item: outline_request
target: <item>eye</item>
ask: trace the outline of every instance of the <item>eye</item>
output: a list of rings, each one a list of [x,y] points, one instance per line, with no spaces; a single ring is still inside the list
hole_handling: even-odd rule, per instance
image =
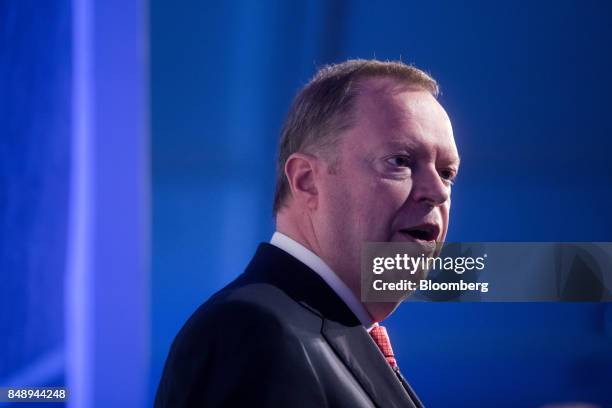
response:
[[[386,159],[386,162],[394,167],[410,167],[410,159],[408,156],[404,155],[396,155],[390,157]]]
[[[446,169],[439,172],[441,177],[447,184],[452,185],[454,184],[456,177],[456,173],[454,170],[450,169]]]

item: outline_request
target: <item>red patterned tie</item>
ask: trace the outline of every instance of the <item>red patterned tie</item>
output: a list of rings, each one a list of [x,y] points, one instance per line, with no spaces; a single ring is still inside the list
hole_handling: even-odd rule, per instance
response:
[[[391,345],[385,326],[376,325],[370,330],[370,334],[375,342],[379,348],[392,369],[396,370],[398,366]]]

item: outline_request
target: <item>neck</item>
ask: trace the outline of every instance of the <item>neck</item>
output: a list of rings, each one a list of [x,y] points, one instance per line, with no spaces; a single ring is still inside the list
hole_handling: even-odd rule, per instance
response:
[[[365,309],[370,315],[375,322],[380,322],[384,320],[393,313],[400,303],[394,302],[365,302],[361,304],[363,304]]]
[[[276,230],[294,240],[308,249],[321,258],[325,262],[327,262],[319,248],[318,242],[314,233],[312,233],[312,229],[301,225],[301,223],[294,221],[290,215],[286,213],[278,213],[276,220]],[[387,318],[398,307],[399,303],[395,302],[361,302],[364,308],[374,322],[380,322]],[[361,298],[360,284],[360,279],[347,281],[342,275],[336,272],[336,275],[346,284],[357,299]]]
[[[322,259],[324,259],[319,248],[318,242],[314,233],[312,233],[312,228],[308,228],[299,220],[307,217],[296,217],[290,212],[282,209],[276,217],[276,231],[277,231],[289,237],[302,245],[314,253]]]

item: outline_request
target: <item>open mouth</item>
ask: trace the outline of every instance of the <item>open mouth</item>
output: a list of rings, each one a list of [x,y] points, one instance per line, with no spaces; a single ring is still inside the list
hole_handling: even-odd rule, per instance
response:
[[[434,241],[437,239],[439,232],[439,228],[434,224],[423,224],[418,226],[402,229],[400,231],[401,233],[410,237],[416,240],[423,241]]]

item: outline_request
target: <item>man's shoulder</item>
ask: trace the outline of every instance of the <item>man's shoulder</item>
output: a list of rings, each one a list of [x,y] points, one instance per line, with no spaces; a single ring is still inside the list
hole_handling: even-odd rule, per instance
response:
[[[290,321],[314,314],[312,311],[278,287],[272,284],[264,282],[254,282],[235,287],[226,287],[214,295],[195,312],[194,317],[199,315],[204,318],[210,317],[231,318],[237,320],[251,320],[255,319],[285,321]]]
[[[270,283],[245,279],[242,274],[239,279],[216,293],[196,310],[178,333],[171,347],[158,391],[158,406],[185,406],[175,402],[189,397],[191,401],[203,401],[244,399],[244,395],[235,394],[235,387],[248,394],[258,395],[272,385],[267,381],[281,373],[291,372],[302,381],[308,381],[310,366],[304,363],[307,344],[321,336],[322,318],[294,299],[278,287]],[[282,398],[286,393],[279,391],[274,398]],[[201,405],[219,406],[214,403]]]
[[[229,285],[215,294],[198,308],[191,316],[180,331],[175,342],[187,344],[192,343],[206,343],[220,337],[235,336],[251,336],[262,332],[269,333],[272,338],[282,338],[306,331],[319,332],[322,325],[322,318],[314,311],[307,306],[292,298],[279,288],[269,283],[261,282],[255,282],[239,285]]]

